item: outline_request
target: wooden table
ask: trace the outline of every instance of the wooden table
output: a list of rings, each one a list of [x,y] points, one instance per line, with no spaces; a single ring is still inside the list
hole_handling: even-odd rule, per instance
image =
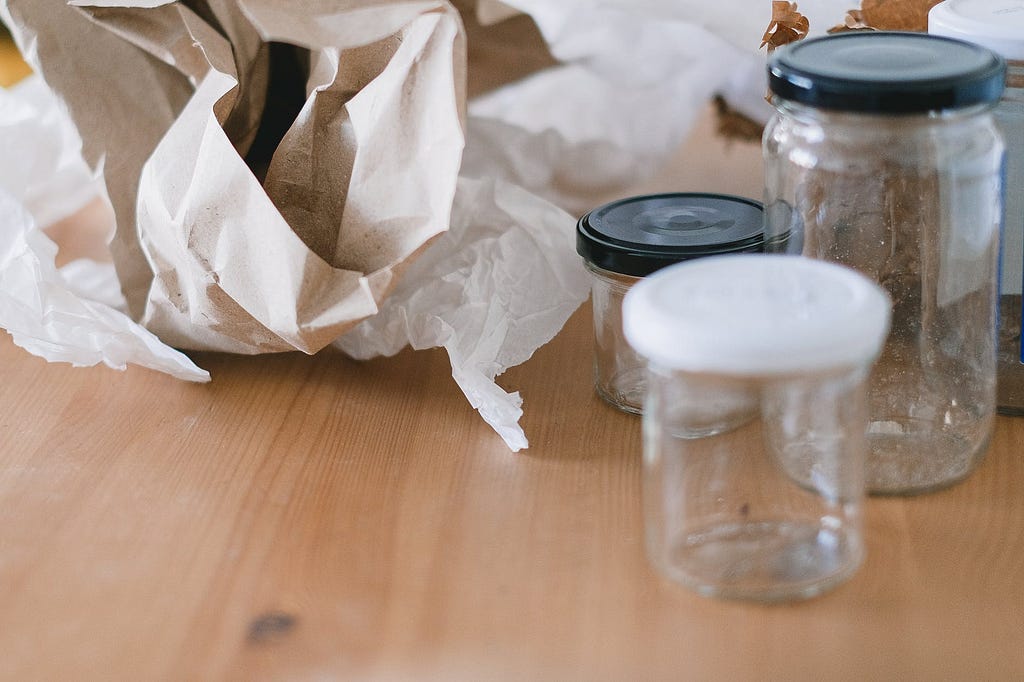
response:
[[[968,480],[946,491],[910,499],[871,499],[866,508],[868,559],[859,574],[836,591],[808,602],[770,607],[709,600],[662,581],[651,572],[643,556],[639,496],[640,421],[604,405],[591,391],[590,311],[585,305],[556,339],[501,382],[524,395],[530,449],[513,455],[460,396],[443,352],[405,352],[394,358],[358,363],[334,353],[249,358],[197,353],[196,358],[215,377],[210,385],[191,385],[135,367],[124,373],[47,364],[0,339],[4,389],[0,395],[0,674],[2,680],[647,680],[1024,679],[1024,421],[1000,417],[988,457]],[[675,166],[647,189],[695,188],[756,193],[759,181],[757,145],[720,146],[705,122],[694,138],[715,146],[714,154],[681,154]]]

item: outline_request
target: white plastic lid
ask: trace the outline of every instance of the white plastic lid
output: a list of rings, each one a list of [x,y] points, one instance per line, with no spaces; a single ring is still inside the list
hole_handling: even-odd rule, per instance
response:
[[[1024,3],[1020,0],[945,0],[930,9],[928,19],[928,31],[932,34],[956,38],[975,43],[1000,54],[1008,60],[1024,60]]]
[[[797,256],[743,254],[705,258],[672,265],[637,283],[624,298],[624,335],[635,350],[649,360],[666,368],[734,375],[774,375],[859,365],[874,360],[888,333],[891,305],[885,292],[870,279],[844,266]]]

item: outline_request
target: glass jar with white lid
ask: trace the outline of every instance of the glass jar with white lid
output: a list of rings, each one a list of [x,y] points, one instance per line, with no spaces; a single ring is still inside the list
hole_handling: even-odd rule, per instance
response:
[[[643,502],[646,545],[649,560],[663,575],[705,595],[766,601],[811,597],[840,583],[855,571],[863,559],[862,522],[866,412],[865,380],[887,334],[890,303],[881,288],[851,268],[795,256],[738,255],[714,257],[670,266],[639,283],[625,296],[623,329],[630,344],[647,362],[647,391],[643,417]]]

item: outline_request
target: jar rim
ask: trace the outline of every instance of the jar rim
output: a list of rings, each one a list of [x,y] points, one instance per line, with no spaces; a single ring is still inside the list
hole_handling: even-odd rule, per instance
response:
[[[851,125],[863,126],[865,121],[873,118],[889,122],[896,121],[905,122],[909,125],[925,125],[929,124],[944,125],[955,121],[969,119],[977,115],[991,112],[999,101],[981,103],[954,109],[932,110],[916,112],[908,112],[896,114],[888,112],[855,111],[817,106],[772,95],[770,101],[777,111],[796,117],[804,116],[814,118],[826,116],[830,117],[830,123],[838,123],[842,117],[849,117]]]
[[[889,32],[856,32],[812,38],[788,45],[774,53],[768,64],[769,86],[774,96],[819,108],[865,113],[910,114],[964,108],[997,101],[1003,92],[1007,64],[1001,56],[981,46],[950,38],[919,33]]]
[[[790,255],[747,254],[715,257],[677,264],[637,283],[625,296],[623,307],[623,333],[633,349],[649,361],[671,369],[726,374],[736,376],[775,375],[869,364],[878,354],[888,333],[891,307],[889,298],[879,285],[853,269],[835,263]]]
[[[760,252],[763,248],[763,204],[753,199],[725,194],[690,192],[678,192],[635,196],[613,201],[593,209],[578,220],[576,232],[576,249],[587,263],[606,271],[630,276],[643,277],[674,263],[714,255],[742,252]]]

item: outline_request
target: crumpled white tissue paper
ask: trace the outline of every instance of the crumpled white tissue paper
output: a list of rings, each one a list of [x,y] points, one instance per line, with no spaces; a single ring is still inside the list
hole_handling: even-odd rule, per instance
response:
[[[694,0],[565,0],[507,0],[480,3],[480,21],[497,21],[517,11],[531,14],[559,64],[469,101],[465,145],[449,230],[434,240],[410,266],[377,311],[334,343],[355,359],[394,354],[407,344],[415,348],[444,347],[452,361],[452,375],[471,403],[514,451],[528,446],[520,424],[522,397],[505,392],[493,381],[507,368],[520,364],[557,333],[588,293],[588,278],[573,247],[575,215],[593,207],[594,198],[611,198],[658,169],[677,149],[712,94],[730,89],[750,95],[754,117],[764,118],[758,75],[765,66],[755,47],[771,12],[767,3],[758,14],[729,1],[713,7]],[[55,246],[38,227],[73,211],[97,191],[93,179],[79,157],[80,144],[72,126],[39,80],[0,94],[0,159],[34,159],[30,167],[0,162],[0,323],[22,347],[51,360],[120,367],[133,362],[189,380],[205,381],[209,375],[126,316],[111,265],[77,261],[59,270],[54,267]]]
[[[763,12],[737,11],[736,3],[721,3],[722,9],[691,0],[570,0],[554,3],[543,0],[504,0],[504,4],[531,15],[560,64],[473,100],[469,105],[468,139],[462,171],[466,175],[499,177],[522,186],[578,214],[588,209],[594,196],[619,191],[654,173],[675,153],[713,93],[735,91],[745,113],[765,120],[771,107],[763,100],[764,56],[755,50],[771,11],[767,2]],[[753,83],[753,95],[745,92]]]
[[[38,226],[71,214],[96,195],[98,186],[77,152],[81,145],[72,126],[40,79],[32,76],[11,90],[0,89],[0,158],[17,161],[0,164],[0,327],[8,331],[17,345],[52,362],[68,362],[80,367],[102,363],[121,370],[129,363],[138,364],[190,381],[209,381],[209,374],[195,365],[187,356],[167,346],[116,307],[121,299],[112,265],[79,261],[58,270],[55,264],[57,247]]]
[[[454,378],[473,406],[515,452],[528,446],[519,422],[522,401],[518,393],[508,394],[493,382],[507,368],[521,364],[553,337],[589,292],[589,279],[573,249],[573,218],[523,189],[499,180],[459,178],[450,230],[411,266],[378,313],[341,338],[336,345],[356,359],[395,354],[407,344],[416,349],[444,347],[450,357]]]
[[[58,247],[37,227],[28,212],[7,192],[0,188],[0,325],[10,333],[15,343],[26,350],[51,362],[68,362],[76,366],[89,366],[101,363],[116,369],[124,369],[128,363],[139,364],[188,381],[209,381],[209,374],[195,365],[186,355],[168,347],[122,312],[104,303],[79,296],[54,265]]]

